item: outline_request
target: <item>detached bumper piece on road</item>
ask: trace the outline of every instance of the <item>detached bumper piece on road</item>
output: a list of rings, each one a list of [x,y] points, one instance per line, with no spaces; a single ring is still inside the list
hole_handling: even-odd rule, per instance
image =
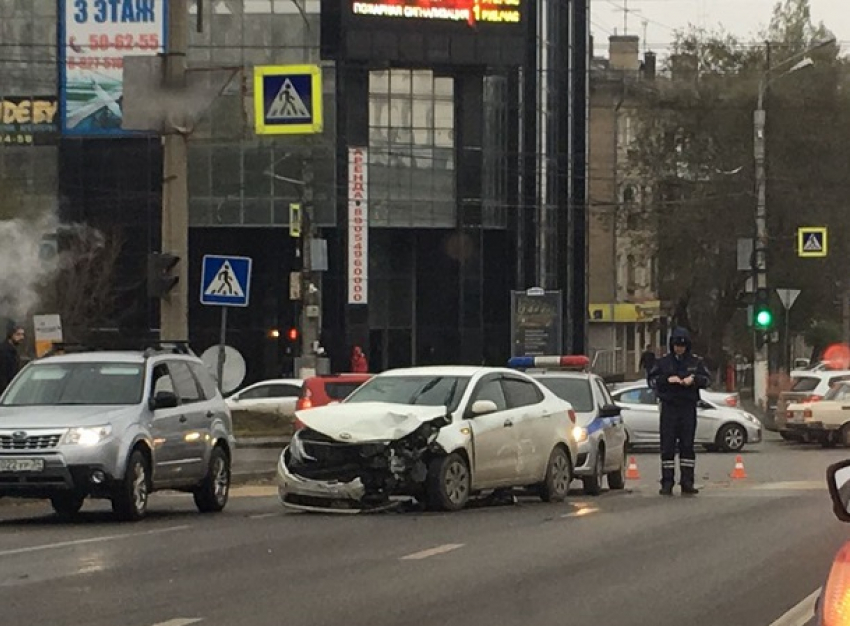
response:
[[[424,492],[424,483],[427,477],[427,468],[422,457],[427,448],[427,441],[419,441],[413,435],[402,440],[386,443],[344,444],[315,431],[305,430],[299,432],[282,454],[278,466],[278,485],[281,502],[287,508],[320,512],[345,513],[379,512],[396,508],[405,501],[397,496],[411,496]]]

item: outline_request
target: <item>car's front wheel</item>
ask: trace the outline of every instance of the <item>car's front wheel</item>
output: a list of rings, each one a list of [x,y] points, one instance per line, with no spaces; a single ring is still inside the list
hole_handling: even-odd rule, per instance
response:
[[[582,477],[583,490],[586,495],[595,496],[599,495],[602,490],[604,475],[604,466],[605,462],[604,453],[604,449],[599,447],[595,456],[594,466],[592,475]]]
[[[136,521],[141,519],[146,515],[150,490],[150,474],[149,464],[143,453],[139,450],[134,450],[130,456],[123,480],[118,485],[112,499],[112,508],[117,518],[123,521]]]
[[[429,505],[434,509],[446,511],[455,511],[463,509],[466,505],[470,496],[471,480],[469,467],[465,459],[458,453],[451,454],[432,459],[429,463],[427,481],[427,496]]]
[[[615,471],[607,474],[607,480],[609,488],[613,490],[620,490],[624,489],[626,485],[627,453],[627,447],[624,446],[622,462],[620,467]]]
[[[726,452],[739,452],[745,445],[747,436],[744,427],[738,424],[727,424],[720,429],[717,438],[717,442],[721,449]]]
[[[547,467],[546,477],[540,487],[540,498],[545,502],[560,502],[566,499],[573,476],[572,473],[572,466],[568,455],[563,448],[557,447],[552,452]]]
[[[212,451],[207,475],[193,493],[195,503],[199,511],[203,513],[221,512],[226,506],[229,496],[231,477],[230,459],[222,448],[216,447]]]

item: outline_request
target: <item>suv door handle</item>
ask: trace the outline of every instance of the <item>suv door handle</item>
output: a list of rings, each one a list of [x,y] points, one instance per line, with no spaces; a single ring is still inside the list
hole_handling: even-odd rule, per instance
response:
[[[210,410],[211,411],[207,411],[206,416],[207,418],[211,418],[214,417],[215,413],[214,412]]]
[[[513,425],[513,421],[509,418],[505,420],[503,426],[506,427],[512,427]]]
[[[185,415],[181,415],[179,418],[179,422],[184,423],[187,421],[187,417]]]

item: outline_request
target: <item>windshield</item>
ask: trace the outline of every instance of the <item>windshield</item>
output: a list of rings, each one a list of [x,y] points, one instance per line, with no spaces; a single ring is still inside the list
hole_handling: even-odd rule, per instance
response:
[[[594,410],[592,392],[589,381],[585,379],[564,377],[548,377],[542,376],[535,379],[560,398],[569,402],[573,405],[574,410],[578,412],[590,412]]]
[[[143,392],[144,369],[142,364],[130,364],[89,362],[87,363],[35,364],[28,366],[9,388],[0,405],[5,406],[103,405],[131,405],[140,403]]]
[[[470,380],[468,377],[433,375],[413,375],[411,376],[378,376],[365,383],[344,401],[348,403],[377,402],[429,406],[447,406],[450,412],[455,410]]]

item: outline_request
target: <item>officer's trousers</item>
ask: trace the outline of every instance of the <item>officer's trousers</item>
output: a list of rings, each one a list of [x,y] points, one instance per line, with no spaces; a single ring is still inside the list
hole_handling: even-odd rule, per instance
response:
[[[660,429],[661,457],[662,476],[661,481],[662,485],[668,485],[672,486],[675,482],[675,458],[677,450],[679,455],[680,475],[680,485],[692,487],[694,485],[695,459],[694,441],[697,422],[696,405],[674,405],[663,402],[661,406]]]

